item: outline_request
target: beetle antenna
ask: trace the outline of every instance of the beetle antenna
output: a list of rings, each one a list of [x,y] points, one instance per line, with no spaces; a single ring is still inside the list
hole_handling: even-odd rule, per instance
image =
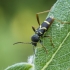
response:
[[[17,42],[13,44],[13,45],[21,43],[24,44],[33,44],[31,43],[27,43],[21,42]]]

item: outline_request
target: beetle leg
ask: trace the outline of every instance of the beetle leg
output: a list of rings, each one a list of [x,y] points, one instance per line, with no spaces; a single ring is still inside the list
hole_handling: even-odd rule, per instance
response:
[[[35,32],[36,30],[34,29],[36,28],[32,26],[33,31]]]
[[[52,37],[50,36],[43,36],[46,37],[50,38],[51,45],[54,47],[54,45],[52,41]]]
[[[64,22],[61,20],[55,18],[53,19],[63,24],[65,23],[69,24],[70,22],[66,22],[68,21]]]
[[[36,14],[36,18],[39,25],[40,27],[40,23],[39,16],[37,15],[45,13],[51,11],[49,10],[41,12],[40,12]]]
[[[43,43],[40,39],[40,43],[46,52],[47,54],[47,51],[43,44]]]

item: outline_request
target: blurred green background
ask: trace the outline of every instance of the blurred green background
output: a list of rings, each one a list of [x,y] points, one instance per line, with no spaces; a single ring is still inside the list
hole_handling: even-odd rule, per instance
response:
[[[57,0],[0,0],[0,70],[4,70],[6,67],[16,63],[22,62],[26,62],[28,57],[29,56],[33,54],[33,50],[32,45],[24,44],[20,44],[14,45],[12,44],[18,41],[29,42],[31,42],[31,36],[35,33],[32,30],[31,26],[33,26],[37,28],[38,26],[38,24],[36,18],[36,13],[50,9],[52,6],[56,1]],[[40,17],[41,24],[44,21],[47,15],[48,14],[41,14]]]

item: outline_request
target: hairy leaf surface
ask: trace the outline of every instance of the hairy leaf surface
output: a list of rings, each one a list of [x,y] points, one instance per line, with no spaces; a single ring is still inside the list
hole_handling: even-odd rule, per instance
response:
[[[47,55],[46,52],[42,47],[37,47],[35,53],[36,51],[34,63],[35,65],[35,70],[69,70],[70,68],[70,22],[69,24],[70,20],[70,0],[57,0],[57,1],[53,6],[50,11],[47,17],[51,16],[55,18],[56,19],[60,20],[64,23],[63,24],[60,22],[56,20],[55,19],[53,24],[52,22],[52,24],[49,28],[45,35],[49,35],[52,39],[52,41],[54,45],[54,47],[51,45],[50,38],[46,37],[47,38],[43,38],[43,45],[46,47],[47,51]]]

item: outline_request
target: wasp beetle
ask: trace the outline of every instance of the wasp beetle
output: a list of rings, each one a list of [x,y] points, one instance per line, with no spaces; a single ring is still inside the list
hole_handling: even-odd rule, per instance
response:
[[[51,16],[50,16],[41,24],[40,25],[39,16],[37,15],[44,13],[51,11],[49,10],[46,11],[37,13],[36,15],[37,21],[39,25],[39,26],[36,30],[32,25],[32,28],[35,33],[31,38],[31,42],[30,43],[18,42],[14,43],[14,45],[20,43],[27,44],[31,44],[36,47],[38,42],[39,42],[46,51],[47,52],[46,48],[43,46],[41,39],[41,37],[50,37],[48,36],[44,36],[44,34],[48,29],[50,26],[54,21],[55,20],[56,20],[61,23],[64,23],[62,21],[55,18]],[[51,42],[53,46],[52,40],[51,38]],[[33,48],[34,48],[34,47],[33,46]]]

